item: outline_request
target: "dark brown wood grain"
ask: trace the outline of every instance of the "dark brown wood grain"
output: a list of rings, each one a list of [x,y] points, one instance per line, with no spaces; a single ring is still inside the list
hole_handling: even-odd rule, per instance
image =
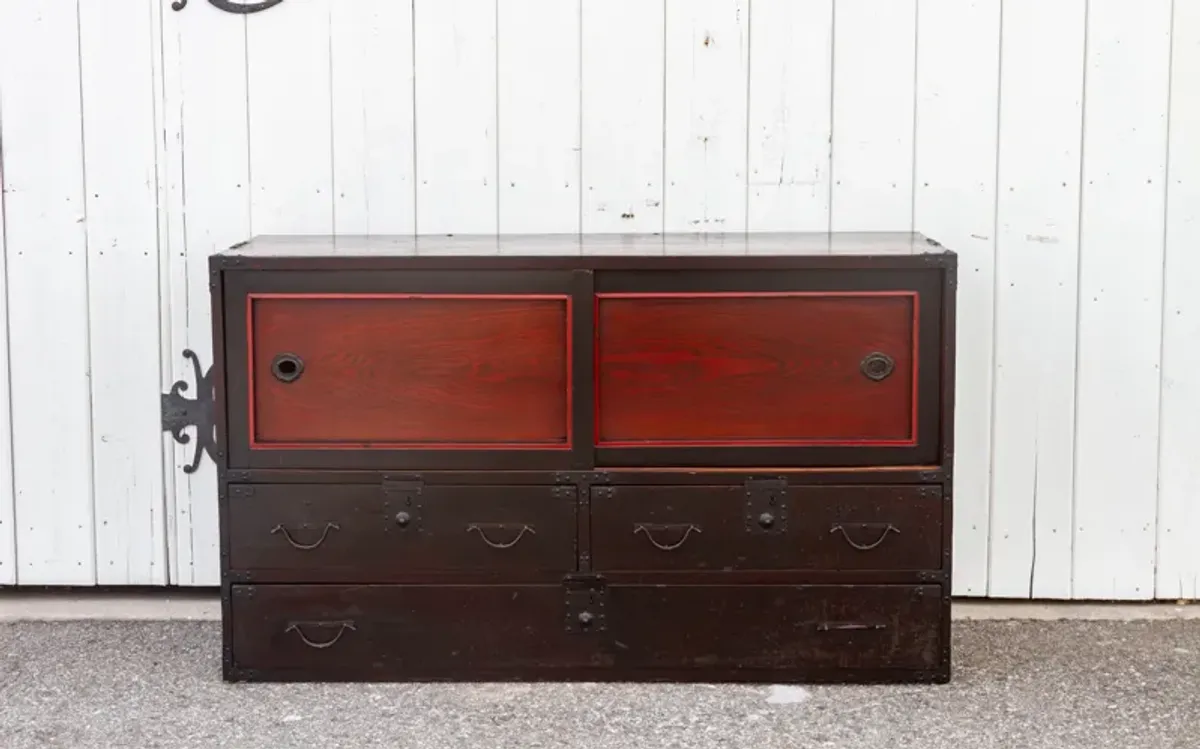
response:
[[[235,587],[233,597],[235,665],[241,669],[314,674],[324,677],[385,675],[397,679],[427,678],[443,671],[480,672],[494,670],[551,674],[562,669],[587,667],[601,658],[595,639],[570,635],[564,629],[564,593],[561,585],[369,586],[328,586],[276,585]]]
[[[613,585],[582,607],[568,608],[563,586],[499,585],[451,586],[235,586],[232,593],[234,659],[230,677],[243,679],[396,680],[546,679],[720,681],[898,680],[901,671],[907,679],[943,680],[946,672],[938,626],[941,586],[730,586],[714,585]],[[585,611],[595,615],[591,631],[568,631],[566,620]]]
[[[253,445],[274,448],[356,446],[465,447],[483,445],[500,447],[569,446],[569,298],[476,297],[436,295],[383,297],[344,295],[325,297],[300,295],[252,297]],[[279,382],[272,374],[272,359],[287,352],[303,360],[303,374],[293,382]]]
[[[950,676],[956,256],[918,233],[748,235],[403,237],[262,237],[212,257],[212,274],[225,679],[260,681],[457,681],[946,682]],[[304,359],[303,377],[285,384],[271,375],[271,359],[283,351]],[[861,374],[862,356],[877,350],[893,358],[893,374],[879,382]]]
[[[596,444],[607,447],[708,445],[715,446],[837,444],[916,444],[916,295],[903,292],[834,293],[743,293],[726,294],[618,295],[600,296],[597,305],[596,361]],[[878,352],[892,358],[895,370],[881,382],[870,379],[860,370],[864,358]]]
[[[358,262],[426,267],[458,268],[462,257],[469,257],[473,267],[602,267],[609,262],[628,267],[638,262],[645,268],[717,266],[723,264],[727,267],[823,265],[849,260],[861,260],[874,265],[950,256],[944,247],[920,233],[897,231],[867,232],[793,232],[608,234],[394,235],[273,235],[255,237],[214,254],[217,262],[242,261],[230,267],[243,267],[254,261],[284,262],[298,260],[340,268]]]
[[[936,569],[942,561],[942,496],[939,487],[897,486],[792,487],[778,505],[749,505],[742,486],[623,486],[593,488],[592,506],[593,566],[600,575],[616,571],[711,571],[716,572],[770,570],[911,571]],[[772,526],[764,530],[759,524],[761,513],[770,513]]]
[[[941,465],[902,465],[898,466],[866,466],[835,468],[819,466],[801,467],[760,466],[744,468],[732,468],[728,466],[620,468],[573,471],[488,470],[470,471],[439,470],[402,472],[370,470],[256,469],[229,471],[230,480],[254,483],[331,483],[335,484],[378,483],[386,476],[410,476],[431,484],[452,485],[459,484],[488,485],[573,483],[676,485],[742,484],[748,476],[782,476],[793,485],[942,483],[947,475]]]
[[[610,585],[607,603],[608,634],[613,642],[619,665],[633,670],[641,668],[669,668],[701,671],[725,668],[770,669],[784,674],[793,669],[835,668],[848,671],[891,668],[934,669],[939,665],[941,644],[938,626],[940,586],[820,586],[772,585],[732,586],[715,584],[675,586],[651,585]]]
[[[413,492],[389,491],[380,485],[269,485],[238,485],[231,488],[230,517],[231,534],[230,569],[244,580],[283,582],[420,582],[438,573],[504,573],[529,579],[541,576],[556,580],[575,570],[575,493],[570,487],[540,486],[422,486]]]

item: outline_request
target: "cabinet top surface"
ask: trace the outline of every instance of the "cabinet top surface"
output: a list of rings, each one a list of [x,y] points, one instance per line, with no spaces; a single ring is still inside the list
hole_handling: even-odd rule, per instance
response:
[[[747,256],[898,256],[953,255],[951,251],[921,233],[901,232],[814,232],[810,233],[665,234],[459,235],[306,235],[302,236],[266,235],[256,237],[217,253],[221,256],[263,258],[319,258],[451,256],[574,256],[685,257],[708,256],[728,257]]]

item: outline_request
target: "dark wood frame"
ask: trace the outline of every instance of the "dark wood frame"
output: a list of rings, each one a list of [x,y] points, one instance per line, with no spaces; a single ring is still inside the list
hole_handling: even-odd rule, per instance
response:
[[[956,255],[947,251],[909,255],[711,256],[376,256],[314,257],[286,255],[217,254],[210,259],[215,408],[223,627],[223,675],[230,681],[339,681],[337,676],[249,671],[236,665],[232,648],[231,594],[234,585],[250,581],[229,570],[229,489],[237,483],[368,483],[416,477],[429,484],[533,483],[575,485],[581,493],[578,533],[581,573],[588,572],[587,494],[590,486],[610,484],[737,484],[750,477],[785,478],[791,484],[934,484],[943,487],[943,563],[940,570],[911,573],[845,572],[735,572],[722,579],[733,584],[933,583],[942,590],[941,655],[938,667],[924,671],[885,669],[855,671],[806,669],[781,674],[778,670],[732,669],[693,671],[650,669],[635,673],[570,668],[552,674],[558,680],[622,681],[631,678],[646,681],[887,683],[892,682],[948,682],[951,672],[950,584],[952,563]],[[231,444],[229,434],[245,434],[245,419],[228,406],[245,396],[244,387],[228,372],[246,364],[244,352],[221,345],[245,327],[245,309],[234,302],[250,290],[268,291],[281,283],[271,271],[309,271],[313,274],[287,274],[286,291],[297,291],[306,284],[321,290],[396,290],[395,280],[385,272],[423,273],[463,269],[510,272],[527,278],[555,277],[555,289],[589,301],[595,292],[593,271],[800,270],[816,273],[856,269],[869,278],[873,271],[886,271],[883,285],[895,288],[895,271],[938,271],[936,282],[920,284],[925,309],[942,309],[941,320],[922,317],[922,340],[941,340],[940,350],[921,348],[921,369],[937,376],[921,383],[920,445],[933,447],[904,461],[879,460],[876,466],[860,467],[865,458],[885,458],[851,447],[852,455],[825,450],[820,466],[772,467],[757,449],[752,459],[723,450],[701,454],[669,454],[655,448],[653,461],[635,452],[609,452],[608,466],[595,464],[590,445],[578,438],[593,434],[591,403],[576,409],[575,442],[568,461],[561,461],[562,451],[540,456],[515,470],[509,455],[471,454],[470,468],[443,455],[411,455],[412,460],[382,451],[377,460],[358,460],[325,470],[310,470],[312,455],[290,450],[293,461],[252,461],[247,445]],[[704,572],[609,574],[612,583],[685,584],[706,581]],[[446,672],[430,680],[525,680],[545,677],[541,672]],[[575,346],[576,402],[590,397],[591,345]],[[576,303],[572,306],[574,335],[592,336],[594,305]],[[352,680],[396,679],[398,674],[361,671]],[[480,289],[494,288],[491,274],[481,276]],[[679,458],[677,465],[664,469],[650,464]],[[924,334],[930,324],[937,333],[931,338]],[[454,582],[454,574],[432,582]]]
[[[939,340],[944,322],[928,312],[918,317],[917,444],[877,445],[823,444],[771,447],[763,446],[593,447],[595,398],[591,381],[595,353],[594,318],[596,294],[633,291],[689,291],[710,280],[696,273],[704,269],[724,271],[720,291],[911,291],[918,295],[920,310],[941,309],[944,281],[929,269],[941,269],[942,279],[956,267],[953,254],[858,257],[676,257],[672,256],[590,257],[373,257],[365,268],[363,258],[251,258],[217,255],[210,262],[214,276],[233,269],[222,292],[229,347],[227,368],[245,372],[247,356],[245,297],[254,294],[351,293],[566,294],[571,296],[572,449],[347,450],[251,450],[247,412],[231,405],[250,401],[245,382],[236,377],[225,399],[228,430],[228,465],[233,468],[359,470],[413,469],[430,470],[580,470],[663,465],[753,467],[758,465],[843,467],[864,464],[901,466],[935,463],[940,453],[939,392],[943,375],[940,353],[930,342]],[[763,271],[805,270],[802,276],[753,273]]]

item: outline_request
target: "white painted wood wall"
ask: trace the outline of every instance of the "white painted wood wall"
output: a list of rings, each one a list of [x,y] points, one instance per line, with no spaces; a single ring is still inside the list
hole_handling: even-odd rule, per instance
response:
[[[210,351],[205,263],[209,252],[258,233],[609,232],[910,229],[926,232],[961,253],[955,591],[970,596],[1109,599],[1200,598],[1200,3],[1189,0],[528,0],[290,0],[257,16],[226,15],[200,0],[175,13],[167,0],[0,0],[0,238],[0,584],[213,585],[219,578],[212,464],[190,477],[180,471],[188,453],[159,432],[159,393],[189,372],[180,350]]]

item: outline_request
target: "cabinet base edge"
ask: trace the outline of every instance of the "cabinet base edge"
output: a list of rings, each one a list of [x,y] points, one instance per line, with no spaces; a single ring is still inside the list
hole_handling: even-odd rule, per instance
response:
[[[453,671],[414,673],[364,670],[360,672],[286,669],[262,670],[225,666],[222,679],[229,683],[414,683],[423,684],[446,683],[598,683],[757,684],[767,685],[780,684],[837,684],[858,685],[881,684],[948,684],[951,680],[951,669],[948,664],[941,668],[920,671],[895,669],[849,670],[675,669],[556,669],[513,671]]]

